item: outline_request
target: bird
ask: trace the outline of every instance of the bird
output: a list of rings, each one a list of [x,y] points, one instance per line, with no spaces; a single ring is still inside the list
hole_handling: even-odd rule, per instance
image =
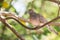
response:
[[[29,9],[28,12],[30,16],[29,19],[30,23],[35,26],[41,26],[41,25],[46,23],[49,22],[45,19],[47,18],[43,18],[45,17],[40,14],[36,13],[33,9]],[[50,27],[52,26],[48,24],[47,26],[46,24],[46,26],[50,32],[52,32],[58,35],[58,33],[55,29],[54,31],[54,28]]]

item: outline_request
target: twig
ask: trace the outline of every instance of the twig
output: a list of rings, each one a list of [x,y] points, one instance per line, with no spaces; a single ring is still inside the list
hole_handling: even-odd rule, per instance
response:
[[[4,16],[9,17],[13,17],[18,19],[19,20],[23,20],[25,22],[31,23],[29,21],[21,17],[19,17],[16,15],[14,14],[16,13],[0,13]],[[60,23],[56,22],[52,22],[52,23],[49,24],[52,25],[60,26]]]
[[[31,23],[29,21],[23,18],[19,17],[16,15],[14,14],[16,13],[11,13],[7,12],[9,13],[3,12],[0,14],[7,17],[11,17],[6,19],[14,19],[14,21],[16,17],[17,19],[17,21],[21,22],[18,20],[23,20],[25,22]],[[52,22],[48,24],[53,25],[60,26],[60,23],[56,22],[58,23],[54,22]],[[23,23],[22,25],[24,26]],[[21,23],[20,22],[20,24],[21,24]]]
[[[50,21],[46,23],[41,26],[37,26],[33,28],[28,27],[22,24],[17,18],[13,17],[8,17],[5,19],[13,19],[17,21],[18,23],[22,25],[22,27],[26,28],[30,30],[36,30],[41,28],[48,24],[49,24],[59,19],[60,19],[60,17],[57,17]]]
[[[5,18],[1,17],[1,14],[0,16],[0,21],[8,27],[19,39],[24,40],[26,40],[20,35],[19,34],[13,27],[12,29],[12,26],[10,24],[9,25]]]

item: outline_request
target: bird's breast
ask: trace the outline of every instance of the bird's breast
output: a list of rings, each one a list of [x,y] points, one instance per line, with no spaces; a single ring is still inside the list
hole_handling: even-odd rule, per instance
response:
[[[35,19],[31,18],[30,21],[31,24],[35,26],[41,25],[40,24],[40,23],[39,19]]]

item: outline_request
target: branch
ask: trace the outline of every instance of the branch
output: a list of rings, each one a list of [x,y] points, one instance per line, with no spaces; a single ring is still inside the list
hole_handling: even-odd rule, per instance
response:
[[[12,26],[10,24],[9,25],[5,18],[1,17],[1,14],[0,16],[0,21],[10,29],[19,39],[24,40],[26,40],[20,35],[19,34],[13,27],[12,29]]]
[[[22,27],[26,28],[30,30],[36,30],[41,28],[48,24],[49,24],[59,19],[60,19],[60,17],[57,17],[50,21],[46,23],[41,26],[37,26],[33,28],[28,27],[22,24],[17,18],[13,17],[8,17],[5,19],[13,19],[18,22],[18,23],[22,25]]]
[[[13,17],[14,19],[14,17],[18,19],[19,20],[23,20],[25,22],[31,23],[29,21],[23,18],[19,17],[16,15],[14,14],[16,13],[1,13],[2,15],[8,17]],[[49,24],[52,25],[60,26],[60,23],[56,22],[52,22],[52,23]],[[10,18],[10,19],[11,19],[12,18]]]
[[[21,24],[24,28],[30,29],[30,30],[35,30],[35,29],[38,29],[38,27],[35,28],[32,28],[32,29],[26,26],[24,24],[22,24],[20,20],[23,20],[24,22],[27,22],[30,23],[30,22],[20,17],[17,16],[17,15],[15,15],[15,13],[9,13],[9,12],[8,13],[5,13],[5,12],[1,13],[4,16],[8,17],[6,19],[13,19],[16,20],[18,23]],[[60,26],[60,23],[54,22],[53,21],[49,23],[48,23],[49,25],[56,25],[56,26]],[[45,24],[41,26],[42,27],[42,26],[45,26]],[[59,19],[59,17],[57,17]],[[48,25],[46,24],[46,25]],[[56,20],[57,20],[57,19]],[[40,26],[39,26],[40,27]]]

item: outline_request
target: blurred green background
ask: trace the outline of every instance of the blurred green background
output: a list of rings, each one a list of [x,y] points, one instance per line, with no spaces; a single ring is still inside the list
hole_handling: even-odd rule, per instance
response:
[[[23,35],[26,40],[60,40],[60,35],[56,35],[56,34],[53,33],[49,31],[46,27],[42,28],[37,32],[36,30],[29,30],[24,28],[19,24],[15,21],[13,20],[8,20],[8,21],[13,27],[15,29],[21,34]],[[57,3],[51,2],[52,1],[39,0],[34,0],[33,7],[34,7],[34,11],[40,14],[41,14],[49,21],[56,17],[57,17],[58,12],[58,8],[59,8]],[[0,40],[19,40],[11,30],[6,27],[0,22]],[[19,14],[17,13],[15,8],[11,5],[12,0],[0,0],[0,8],[4,9],[2,8],[6,9],[4,10],[10,12],[15,12],[17,16]],[[26,8],[27,8],[27,10],[31,8],[32,3],[30,3],[33,1],[31,0],[24,0],[25,3],[27,4],[28,4]],[[52,26],[53,28],[57,30],[59,34],[60,34],[60,27],[58,26]],[[24,14],[22,17],[28,20],[29,16],[29,14]],[[58,22],[60,22],[60,20],[55,21]],[[14,0],[12,1],[16,1],[18,0]],[[29,2],[27,1],[31,1],[31,2]],[[29,3],[27,3],[27,2],[28,2]],[[40,30],[41,30],[41,31],[40,32]]]

